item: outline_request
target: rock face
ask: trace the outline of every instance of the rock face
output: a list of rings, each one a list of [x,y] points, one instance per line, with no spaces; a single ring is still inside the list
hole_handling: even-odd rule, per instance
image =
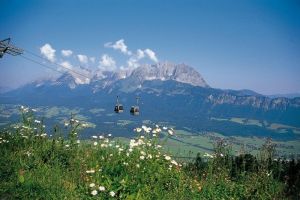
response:
[[[47,81],[43,83],[36,83],[37,86],[48,84],[53,85],[59,85],[66,84],[70,89],[74,89],[80,85],[88,85],[95,93],[103,89],[111,89],[118,88],[123,91],[132,92],[141,87],[145,81],[151,81],[155,80],[164,81],[168,81],[170,80],[191,85],[192,86],[209,87],[201,75],[196,70],[189,66],[184,64],[174,64],[165,62],[151,65],[144,65],[134,69],[126,69],[115,71],[106,71],[98,70],[93,72],[91,71],[84,70],[85,77],[91,77],[88,79],[77,74],[70,72],[66,72],[55,80]]]
[[[207,102],[211,103],[214,105],[218,105],[227,104],[243,106],[252,106],[252,107],[265,110],[278,109],[286,110],[289,107],[293,107],[298,108],[300,105],[299,98],[290,99],[286,98],[281,98],[283,97],[273,99],[263,96],[238,96],[231,94],[226,93],[223,93],[219,94],[212,94],[207,97]]]
[[[248,90],[240,90],[242,91],[216,89],[209,87],[198,72],[189,66],[182,64],[177,64],[161,63],[163,64],[146,65],[133,69],[121,70],[116,72],[108,71],[98,71],[88,74],[91,79],[85,83],[83,79],[78,80],[77,74],[66,73],[58,78],[49,80],[32,83],[15,90],[0,95],[0,104],[49,105],[65,105],[84,108],[85,111],[100,105],[109,111],[114,104],[117,95],[122,97],[122,103],[125,105],[134,105],[135,96],[141,96],[143,109],[146,119],[153,119],[162,120],[169,119],[178,124],[185,124],[184,127],[192,127],[199,128],[199,120],[206,120],[212,117],[219,118],[231,118],[235,117],[262,120],[270,122],[289,125],[299,127],[300,121],[300,98],[270,98]],[[211,124],[211,121],[202,121],[201,128],[214,130],[215,125],[219,127],[219,124]],[[241,132],[241,126],[240,128],[227,130],[230,132]],[[221,126],[220,131],[225,130],[227,126]],[[256,131],[251,129],[250,134]]]
[[[34,84],[36,88],[52,88],[56,86],[62,86],[71,89],[74,93],[77,88],[85,88],[86,91],[92,91],[93,94],[98,93],[105,93],[110,94],[115,92],[120,93],[135,93],[140,92],[160,96],[164,94],[171,96],[184,95],[189,96],[190,99],[198,99],[203,98],[202,100],[213,107],[226,105],[247,107],[248,106],[265,111],[272,110],[277,110],[298,109],[300,106],[300,98],[289,99],[287,98],[269,98],[249,90],[243,90],[239,91],[231,90],[221,90],[210,88],[201,75],[196,70],[189,66],[184,64],[174,64],[165,62],[151,65],[144,65],[134,69],[130,69],[114,71],[103,71],[99,70],[94,72],[83,69],[87,76],[91,77],[88,81],[71,72],[66,72],[56,79],[41,81],[37,82]],[[23,91],[21,87],[19,91]]]
[[[162,80],[160,81],[172,80],[183,83],[186,83],[195,86],[205,87],[209,87],[208,85],[200,74],[200,73],[188,65],[182,64],[160,63],[159,64],[151,65],[145,65],[140,67],[133,70],[130,76],[133,78],[140,80],[141,83],[147,80]]]

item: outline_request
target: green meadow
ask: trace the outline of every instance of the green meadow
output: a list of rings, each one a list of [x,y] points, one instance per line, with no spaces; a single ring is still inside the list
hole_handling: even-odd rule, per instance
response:
[[[22,107],[21,122],[0,130],[0,150],[1,154],[0,167],[0,199],[292,199],[299,198],[300,168],[299,160],[291,159],[286,159],[276,156],[276,144],[269,140],[263,142],[254,140],[256,145],[260,145],[256,155],[243,151],[236,154],[235,147],[228,143],[221,135],[214,133],[207,133],[203,135],[192,134],[188,131],[178,130],[168,127],[158,125],[148,126],[144,125],[133,130],[134,137],[130,139],[115,137],[109,133],[105,134],[95,134],[90,139],[80,140],[81,131],[89,125],[85,122],[72,116],[61,127],[57,126],[53,128],[51,132],[47,132],[42,121],[36,119],[34,113],[31,109]],[[129,121],[122,121],[118,122],[126,125]],[[178,148],[179,144],[182,148]]]

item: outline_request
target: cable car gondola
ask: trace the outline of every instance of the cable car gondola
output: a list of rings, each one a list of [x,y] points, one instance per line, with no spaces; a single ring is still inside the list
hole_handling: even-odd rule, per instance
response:
[[[119,103],[119,98],[117,95],[117,102],[115,106],[114,111],[117,113],[122,113],[124,109],[123,110],[123,105]]]
[[[136,105],[131,107],[130,112],[132,115],[139,115],[139,109],[140,111],[139,107],[139,103],[138,105],[139,101],[139,97],[136,97],[136,101],[137,101]]]

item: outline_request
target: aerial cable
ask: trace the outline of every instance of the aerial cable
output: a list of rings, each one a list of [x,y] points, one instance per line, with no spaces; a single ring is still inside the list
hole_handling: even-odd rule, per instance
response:
[[[45,64],[34,60],[23,55],[18,55],[21,57],[27,60],[42,66],[46,68],[50,69],[63,74],[65,72],[60,71]]]
[[[25,50],[24,48],[24,52],[28,52],[27,53],[32,55],[36,57],[44,60],[47,61],[47,62],[63,68],[65,68],[65,69],[74,73],[90,80],[90,77],[89,77],[74,70],[68,68],[56,62],[52,61],[49,60],[43,57],[32,52],[28,50]]]
[[[35,60],[31,58],[29,58],[23,55],[21,55],[25,52],[32,55],[36,57],[47,61],[47,62],[55,65],[65,69],[67,70],[90,80],[90,76],[89,78],[88,76],[71,69],[64,66],[60,64],[53,61],[51,61],[47,59],[28,50],[22,49],[10,44],[11,38],[6,38],[8,39],[1,40],[0,43],[0,57],[1,59],[4,55],[5,54],[9,54],[13,56],[17,56],[18,55],[27,60],[40,65],[47,68],[51,69],[60,73],[65,73],[58,70],[48,66],[45,64]]]
[[[18,55],[21,57],[36,64],[40,65],[46,68],[50,69],[59,73],[64,74],[64,72],[49,66],[48,65],[35,60],[31,58],[27,57],[23,55]],[[90,78],[73,70],[70,70],[70,69],[63,66],[60,66],[68,70],[69,71],[73,72],[83,77],[90,79]]]

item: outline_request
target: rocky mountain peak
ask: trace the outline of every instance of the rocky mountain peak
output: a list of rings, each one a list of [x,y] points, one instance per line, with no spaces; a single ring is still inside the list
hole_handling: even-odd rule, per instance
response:
[[[92,86],[95,91],[97,91],[102,88],[106,88],[123,79],[126,83],[126,88],[129,83],[132,90],[136,89],[142,85],[144,81],[158,80],[163,81],[172,80],[183,83],[189,84],[195,86],[205,87],[209,87],[201,75],[193,68],[185,64],[174,64],[167,62],[162,63],[154,64],[151,65],[147,64],[134,69],[121,69],[117,71],[109,71],[97,70],[93,72],[85,70],[85,74],[91,78],[88,80],[81,76],[72,72],[66,72],[59,77],[51,83],[57,85],[66,84],[72,89],[81,84],[88,84],[92,83]]]
[[[136,78],[140,80],[142,82],[148,80],[163,80],[161,81],[169,80],[173,80],[179,82],[186,83],[194,86],[209,87],[208,85],[200,74],[199,72],[198,72],[193,68],[185,64],[174,64],[166,62],[165,63],[161,63],[150,65],[144,65],[137,68],[132,71],[131,76]]]

